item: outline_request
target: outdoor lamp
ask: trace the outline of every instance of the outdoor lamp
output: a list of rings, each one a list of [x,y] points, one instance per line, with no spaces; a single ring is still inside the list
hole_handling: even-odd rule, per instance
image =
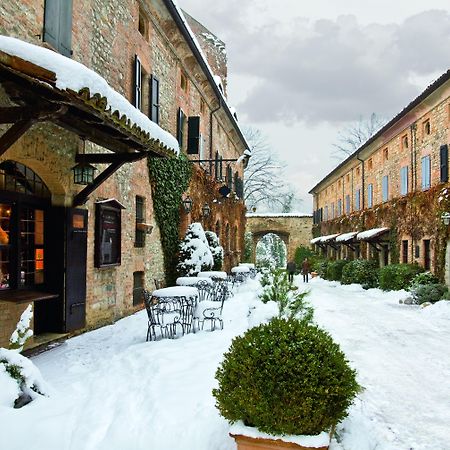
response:
[[[211,213],[211,209],[207,203],[205,203],[202,208],[202,211],[203,217],[209,217],[210,213]]]
[[[184,209],[186,213],[190,213],[192,209],[193,203],[192,199],[188,196],[182,202]]]
[[[72,168],[74,177],[74,183],[81,185],[88,185],[93,183],[94,177],[94,172],[98,169],[87,162],[82,162],[77,164]]]
[[[450,212],[443,212],[441,215],[441,219],[444,224],[444,225],[448,226],[450,223]]]

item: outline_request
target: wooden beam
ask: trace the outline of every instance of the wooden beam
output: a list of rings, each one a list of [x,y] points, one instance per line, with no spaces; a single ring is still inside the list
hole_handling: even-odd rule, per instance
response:
[[[0,123],[2,124],[15,123],[24,120],[29,119],[34,116],[30,113],[31,108],[27,107],[19,107],[4,107],[0,108]]]
[[[115,173],[121,166],[125,164],[125,161],[119,161],[114,163],[109,166],[95,178],[92,184],[88,185],[74,197],[73,202],[73,207],[81,206],[86,202],[90,194],[96,190],[99,186]]]
[[[137,152],[133,153],[118,153],[96,154],[77,154],[74,160],[78,163],[101,164],[110,164],[118,162],[128,163],[137,161],[142,159],[148,156],[148,152]]]
[[[0,157],[28,130],[35,121],[31,119],[22,120],[17,122],[3,134],[0,138]]]

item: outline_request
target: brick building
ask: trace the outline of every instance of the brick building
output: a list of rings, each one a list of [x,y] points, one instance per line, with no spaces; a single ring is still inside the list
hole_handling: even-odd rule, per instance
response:
[[[433,271],[448,283],[450,279],[449,262],[448,228],[441,217],[450,211],[447,198],[449,157],[448,148],[450,137],[450,70],[438,79],[363,145],[319,182],[310,192],[314,198],[314,236],[313,243],[319,245],[329,256],[341,258],[365,257],[379,259],[381,265],[396,262],[412,263],[416,262]],[[355,232],[373,230],[359,236]],[[345,236],[332,236],[344,233],[350,233]]]
[[[76,2],[52,0],[4,1],[0,5],[0,76],[0,346],[5,346],[21,314],[31,302],[34,306],[34,345],[76,330],[100,326],[142,308],[140,291],[154,288],[154,281],[164,279],[163,256],[158,225],[155,220],[147,159],[154,157],[172,158],[180,151],[187,154],[195,170],[187,193],[193,200],[193,210],[187,215],[180,204],[181,235],[191,221],[202,221],[205,228],[217,231],[226,250],[225,268],[237,263],[242,249],[246,210],[242,200],[243,158],[247,145],[215,74],[213,62],[224,54],[222,47],[207,48],[211,40],[196,38],[183,14],[171,0],[81,0]],[[74,182],[73,166],[90,164],[96,169],[94,182],[82,188]],[[204,205],[209,205],[210,213],[205,216]],[[220,194],[224,186],[232,193]],[[222,66],[221,79],[227,73]]]

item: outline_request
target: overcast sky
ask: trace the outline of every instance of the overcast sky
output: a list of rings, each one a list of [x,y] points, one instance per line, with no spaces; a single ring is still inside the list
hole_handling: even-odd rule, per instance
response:
[[[290,0],[178,0],[179,5],[208,28],[226,43],[228,56],[228,103],[236,107],[241,124],[259,129],[266,135],[271,146],[281,159],[287,162],[287,178],[303,201],[297,209],[310,213],[312,202],[309,190],[338,164],[333,146],[341,130],[363,117],[368,117],[372,112],[389,119],[399,112],[431,82],[450,67],[450,0],[318,0],[312,1]]]

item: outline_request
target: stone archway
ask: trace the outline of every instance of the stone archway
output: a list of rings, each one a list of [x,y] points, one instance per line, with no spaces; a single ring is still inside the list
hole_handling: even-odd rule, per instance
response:
[[[247,214],[246,231],[251,233],[252,239],[252,261],[255,262],[256,252],[256,246],[259,240],[267,234],[271,233],[277,235],[285,243],[287,251],[287,259],[290,260],[294,258],[296,247],[303,246],[309,247],[312,236],[312,230],[313,220],[311,215],[301,215],[286,213],[288,214]]]
[[[263,242],[265,237],[271,235],[276,236],[284,245],[284,256],[281,260],[281,266],[285,267],[288,257],[288,253],[289,235],[283,233],[275,232],[268,230],[267,232],[255,233],[252,237],[252,261],[260,263],[258,259],[258,251],[257,249],[259,245],[264,245]]]

